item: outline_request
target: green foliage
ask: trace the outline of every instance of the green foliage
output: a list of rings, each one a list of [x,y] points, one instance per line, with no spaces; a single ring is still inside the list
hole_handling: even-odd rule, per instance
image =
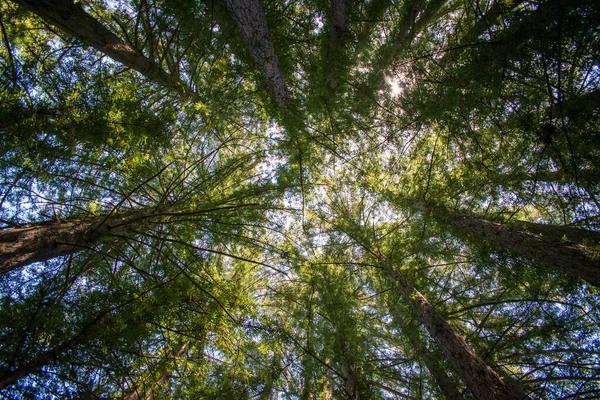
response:
[[[472,396],[402,293],[398,275],[419,292],[484,361],[506,379],[515,380],[531,398],[591,398],[599,391],[600,303],[598,288],[549,266],[536,263],[448,222],[452,216],[476,215],[504,226],[520,226],[517,220],[544,224],[544,237],[559,237],[561,245],[585,250],[593,261],[597,254],[600,207],[600,139],[599,8],[595,1],[348,1],[348,31],[336,36],[331,0],[262,1],[269,33],[291,101],[279,108],[224,2],[155,0],[81,2],[85,11],[187,88],[187,93],[156,85],[140,68],[129,70],[101,51],[87,47],[45,20],[9,1],[0,4],[0,235],[28,226],[104,220],[111,225],[86,245],[0,275],[0,388],[2,398],[326,399],[443,398],[445,392],[432,366],[437,365],[468,399]],[[563,235],[573,226],[589,230],[581,235]],[[23,240],[35,252],[40,242]]]

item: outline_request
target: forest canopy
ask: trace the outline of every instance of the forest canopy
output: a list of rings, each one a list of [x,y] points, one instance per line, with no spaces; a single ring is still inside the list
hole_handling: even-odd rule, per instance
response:
[[[0,4],[0,399],[349,399],[600,399],[600,5],[594,0],[6,0]]]

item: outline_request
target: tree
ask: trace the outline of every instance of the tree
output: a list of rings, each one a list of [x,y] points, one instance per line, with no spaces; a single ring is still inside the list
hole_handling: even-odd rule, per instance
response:
[[[438,386],[445,399],[452,400],[458,400],[464,398],[457,385],[446,371],[445,366],[439,359],[439,355],[433,350],[428,349],[425,342],[420,336],[419,329],[404,323],[404,316],[399,308],[394,301],[389,307],[396,324],[402,325],[403,331],[407,337],[413,350],[422,358],[424,363]]]
[[[524,398],[539,399],[593,398],[600,390],[600,312],[598,251],[600,223],[599,116],[600,9],[595,1],[320,0],[285,1],[259,0],[198,1],[194,0],[18,0],[0,3],[0,254],[0,395],[7,398],[350,399]]]
[[[278,59],[270,39],[267,23],[263,8],[260,0],[227,0],[226,4],[234,20],[236,26],[242,37],[253,60],[264,75],[268,87],[272,93],[278,106],[283,109],[290,102],[287,86],[278,65]]]
[[[455,331],[431,305],[423,295],[416,290],[398,270],[395,271],[388,265],[384,270],[392,276],[399,290],[404,298],[411,306],[418,318],[425,327],[438,346],[461,376],[476,398],[481,399],[497,398],[502,399],[515,399],[528,398],[517,387],[513,387],[510,383],[503,382],[499,375],[489,367]]]
[[[4,273],[34,262],[44,261],[61,256],[69,255],[80,251],[92,248],[98,241],[108,236],[127,236],[137,232],[143,231],[154,216],[152,211],[136,211],[120,214],[99,216],[86,219],[69,221],[48,221],[24,228],[17,228],[1,232],[2,252],[1,265],[0,269]]]
[[[552,267],[571,275],[582,279],[595,286],[600,286],[600,266],[596,255],[600,237],[597,232],[565,226],[555,226],[524,221],[510,221],[503,224],[472,215],[454,212],[446,208],[437,206],[428,206],[421,202],[416,201],[413,205],[428,213],[441,222],[455,229],[468,235],[476,241],[487,242],[499,248],[507,250],[518,256],[529,259],[538,264]]]
[[[20,5],[37,14],[47,22],[55,26],[112,58],[137,71],[150,80],[160,85],[178,92],[184,96],[199,97],[178,77],[172,76],[164,71],[161,66],[154,61],[144,56],[141,52],[125,42],[92,17],[79,5],[70,0],[48,2],[44,0],[17,1]]]

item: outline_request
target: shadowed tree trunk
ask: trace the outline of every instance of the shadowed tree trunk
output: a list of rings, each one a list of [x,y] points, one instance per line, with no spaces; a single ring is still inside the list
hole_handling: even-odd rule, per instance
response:
[[[4,372],[0,377],[0,391],[15,384],[18,380],[23,378],[34,372],[38,371],[57,357],[77,343],[77,341],[71,341],[73,342],[68,342],[63,345],[44,353],[28,364],[15,369]]]
[[[460,392],[452,379],[446,372],[443,365],[439,361],[434,353],[427,348],[420,336],[419,332],[414,330],[404,329],[411,346],[417,355],[421,357],[424,363],[444,397],[448,400],[463,400],[464,396]],[[399,319],[395,316],[394,314],[395,319]]]
[[[471,215],[455,213],[442,208],[432,208],[434,217],[479,241],[486,241],[501,249],[505,249],[516,255],[547,266],[555,268],[570,275],[578,277],[595,286],[600,287],[600,260],[598,256],[600,251],[600,232],[591,231],[565,226],[559,226],[519,221],[515,221],[505,224],[490,221],[483,218]]]
[[[414,0],[409,3],[406,3],[405,10],[403,17],[399,23],[390,49],[386,59],[384,68],[387,68],[402,51],[410,47],[411,43],[416,35],[420,32],[430,23],[447,0],[433,0],[426,2],[423,0]]]
[[[144,56],[141,51],[128,44],[108,29],[101,23],[84,11],[82,7],[71,0],[14,0],[19,5],[36,14],[49,24],[55,26],[86,44],[91,46],[115,60],[140,73],[149,80],[159,85],[177,92],[185,97],[191,97],[195,99],[199,99],[198,95],[186,84],[177,77],[165,72],[161,66],[154,61]]]
[[[503,381],[498,374],[489,367],[454,329],[434,308],[421,293],[416,290],[401,271],[393,268],[388,261],[382,258],[381,263],[383,269],[391,283],[397,288],[404,299],[410,306],[442,352],[446,357],[478,400],[504,400],[525,399],[528,397],[514,385]]]
[[[227,7],[231,14],[238,30],[252,58],[265,77],[267,86],[272,93],[279,108],[285,108],[289,101],[289,95],[287,86],[279,67],[278,59],[269,35],[266,18],[262,4],[260,0],[225,0]]]
[[[331,4],[332,22],[332,43],[342,43],[344,38],[348,32],[350,0],[332,0]]]
[[[459,233],[465,234],[476,242],[486,242],[493,245],[499,249],[504,249],[515,255],[546,266],[559,270],[572,276],[580,278],[592,285],[600,288],[600,232],[592,231],[573,227],[544,224],[516,220],[505,223],[494,222],[478,216],[464,213],[458,213],[444,207],[427,204],[418,200],[399,199],[399,203],[428,214],[438,221],[453,228]]]
[[[399,56],[404,51],[409,48],[415,36],[426,28],[426,26],[432,22],[434,17],[438,16],[438,11],[443,7],[447,0],[434,0],[427,2],[424,0],[412,0],[405,3],[403,14],[395,29],[393,36],[382,50],[378,61],[375,63],[373,75],[370,79],[372,81],[376,79],[375,77],[388,70],[392,64]]]
[[[409,38],[412,38],[414,35],[414,29],[418,16],[423,9],[425,1],[423,0],[412,0],[410,3],[406,2],[406,8],[402,19],[399,24],[394,40],[394,46],[398,45],[401,47],[402,45],[409,44]]]
[[[381,19],[392,2],[392,0],[371,0],[366,6],[365,10],[365,14],[366,20],[362,22],[362,26],[359,31],[357,35],[359,43],[371,43],[370,38],[374,28],[376,27],[376,21]]]
[[[88,249],[104,238],[113,235],[125,235],[144,230],[147,226],[152,215],[151,210],[142,210],[128,213],[94,217],[86,219],[62,221],[51,221],[41,223],[28,227],[0,231],[0,273],[4,273],[29,264],[75,253]]]
[[[339,339],[342,341],[341,346],[343,354],[340,354],[340,362],[342,367],[342,371],[344,382],[344,390],[348,400],[360,400],[361,397],[358,382],[358,378],[356,373],[349,360],[345,355],[350,351],[345,340],[342,335]]]
[[[432,352],[425,348],[423,344],[419,344],[417,339],[409,335],[409,339],[414,348],[418,351],[420,356],[422,357],[426,367],[432,376],[446,400],[463,400],[464,396],[460,392],[454,382],[446,372],[443,367]]]

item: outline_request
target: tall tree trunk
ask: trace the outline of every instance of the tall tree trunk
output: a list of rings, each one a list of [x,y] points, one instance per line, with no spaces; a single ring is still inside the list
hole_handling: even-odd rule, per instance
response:
[[[383,48],[382,57],[375,67],[374,74],[380,74],[386,71],[402,50],[408,47],[415,33],[414,29],[417,17],[422,10],[424,5],[424,0],[411,0],[404,3],[403,15],[396,27],[394,35],[390,40],[389,44]]]
[[[409,48],[415,36],[426,28],[426,26],[432,22],[433,18],[437,16],[438,12],[448,0],[432,0],[426,3],[425,0],[412,0],[405,3],[403,15],[397,25],[394,35],[385,46],[380,53],[379,60],[375,63],[373,75],[369,80],[376,81],[376,77],[387,71],[392,63],[397,59],[402,52]]]
[[[482,400],[511,400],[528,398],[516,386],[502,381],[499,375],[486,364],[454,329],[434,308],[421,293],[416,290],[402,272],[393,268],[387,260],[382,259],[382,267],[392,283],[399,291],[404,299],[410,306],[445,356],[456,370],[477,399]]]
[[[396,325],[400,327],[408,339],[411,346],[416,354],[422,359],[435,382],[438,386],[445,399],[450,400],[464,400],[464,396],[459,391],[456,384],[444,369],[444,367],[438,359],[439,351],[433,351],[428,349],[423,339],[418,331],[408,324],[407,319],[400,311],[397,304],[391,303],[389,306],[390,312]]]
[[[269,371],[268,376],[265,376],[263,389],[258,398],[260,400],[271,400],[274,396],[276,385],[275,385],[283,370],[281,363],[281,353],[277,352],[274,356],[270,365],[269,366]]]
[[[426,367],[430,373],[445,399],[450,400],[463,400],[464,396],[460,392],[450,376],[446,372],[443,365],[439,361],[434,353],[428,349],[419,334],[419,332],[407,329],[403,329],[415,353],[421,357]],[[402,319],[393,314],[395,320],[399,321]]]
[[[79,252],[93,246],[104,237],[117,234],[125,234],[144,229],[152,215],[150,210],[137,211],[78,220],[44,222],[28,227],[0,231],[0,273],[4,273],[29,264]]]
[[[440,390],[440,391],[446,400],[462,400],[465,398],[458,389],[456,385],[432,352],[424,347],[424,345],[411,335],[409,333],[409,340],[411,341],[411,345],[417,350],[422,357],[426,367],[434,379]]]
[[[289,102],[289,94],[288,89],[278,64],[278,60],[269,35],[266,18],[261,0],[225,0],[227,7],[230,12],[246,46],[252,58],[265,77],[267,86],[274,96],[277,105],[281,108],[285,108]]]
[[[199,98],[197,94],[186,84],[180,79],[164,71],[162,67],[154,61],[144,56],[142,52],[128,44],[108,29],[101,23],[84,11],[82,7],[71,0],[14,0],[19,5],[36,14],[49,24],[55,26],[117,61],[132,69],[137,71],[151,81],[166,88],[173,90],[186,97]]]
[[[332,30],[331,34],[333,43],[342,43],[344,38],[349,30],[348,26],[349,22],[349,18],[350,0],[331,0],[331,10]]]
[[[360,395],[358,380],[357,374],[351,364],[346,355],[350,350],[347,345],[346,339],[342,336],[338,338],[341,342],[342,353],[344,354],[339,354],[342,371],[344,382],[344,390],[348,400],[360,400],[361,396]]]
[[[600,288],[600,232],[591,231],[565,226],[559,226],[519,221],[515,221],[505,224],[495,222],[473,215],[455,213],[441,207],[430,207],[437,219],[478,240],[482,240],[491,243],[499,248],[507,250],[516,255],[547,266],[555,268],[570,275],[578,277],[595,286]]]
[[[62,348],[57,348],[43,354],[28,364],[13,370],[5,371],[0,377],[0,390],[3,390],[10,386],[14,385],[18,380],[23,378],[34,372],[39,371],[42,367],[46,365],[73,345],[69,345]]]
[[[333,374],[333,370],[329,368],[326,371],[326,375],[325,380],[323,384],[323,388],[319,396],[319,400],[334,400],[333,395],[333,380],[334,382]]]

